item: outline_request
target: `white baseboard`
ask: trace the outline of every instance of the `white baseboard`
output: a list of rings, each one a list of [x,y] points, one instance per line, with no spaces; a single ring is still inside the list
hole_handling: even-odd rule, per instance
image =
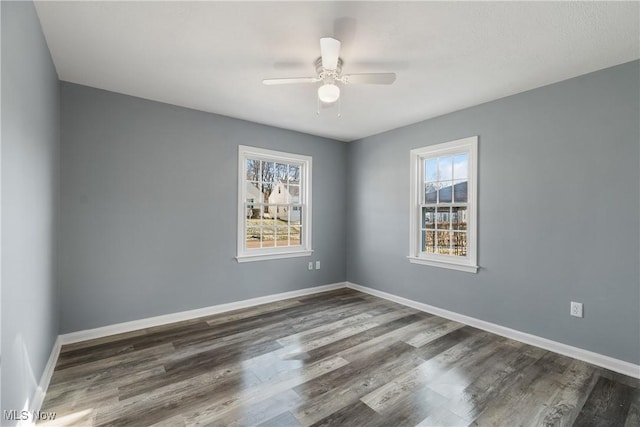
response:
[[[345,282],[331,284],[319,286],[270,295],[197,309],[115,324],[97,328],[59,335],[56,340],[36,391],[29,409],[30,414],[40,411],[63,344],[68,344],[151,327],[187,320],[254,306],[258,305],[347,287]],[[34,420],[29,419],[18,423],[19,427],[34,426]]]
[[[40,410],[58,358],[62,345],[123,333],[165,324],[187,320],[278,301],[346,287],[388,300],[499,335],[577,359],[635,378],[640,378],[640,366],[624,361],[526,333],[426,304],[349,282],[341,282],[332,284],[308,288],[207,307],[127,322],[60,335],[55,342],[32,402],[30,413]],[[19,426],[30,426],[34,423],[30,420]]]
[[[60,353],[61,345],[61,340],[59,335],[55,341],[49,357],[42,374],[38,385],[35,391],[28,410],[30,415],[28,420],[22,420],[17,423],[18,427],[34,426],[36,420],[32,419],[31,415],[40,411],[49,385]]]
[[[132,331],[203,317],[225,312],[283,300],[346,287],[346,282],[340,282],[338,283],[330,284],[281,293],[264,296],[245,300],[222,304],[202,308],[126,322],[85,330],[64,334],[59,336],[62,345],[74,343]]]
[[[551,340],[464,315],[381,291],[352,283],[346,281],[346,287],[385,299],[454,321],[461,323],[521,342],[570,357],[635,378],[640,378],[640,365],[635,364]]]

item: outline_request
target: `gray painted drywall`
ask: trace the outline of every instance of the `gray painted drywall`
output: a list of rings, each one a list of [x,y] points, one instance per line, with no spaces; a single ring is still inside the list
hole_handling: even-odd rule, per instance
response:
[[[640,363],[639,192],[640,173],[639,96],[639,61],[607,69],[360,140],[349,145],[348,181],[348,247],[347,278],[352,282],[630,362]],[[479,135],[479,273],[473,274],[413,264],[407,261],[409,242],[409,149]],[[584,303],[584,319],[569,317],[570,300]]]
[[[61,222],[59,274],[61,329],[64,333],[287,291],[345,281],[346,277],[346,213],[345,184],[347,149],[344,143],[68,83],[62,83]],[[313,256],[237,264],[236,259],[237,185],[238,145],[249,145],[313,156]],[[307,263],[320,259],[321,270],[308,271]]]
[[[1,189],[2,201],[2,410],[21,410],[31,402],[58,333],[58,313],[55,284],[55,260],[57,188],[57,174],[59,147],[59,85],[57,76],[32,2],[3,2],[1,6],[2,104]],[[9,425],[14,423],[3,419],[0,424]]]

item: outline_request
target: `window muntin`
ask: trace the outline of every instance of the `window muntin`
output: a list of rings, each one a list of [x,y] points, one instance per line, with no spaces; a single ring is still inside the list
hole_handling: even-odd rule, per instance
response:
[[[302,256],[311,254],[310,234],[310,175],[311,157],[243,146],[239,150],[240,188],[238,244],[238,261],[245,261],[293,256]]]
[[[449,267],[453,264],[461,265],[463,271],[476,271],[476,204],[477,136],[460,140],[417,149],[411,151],[411,184],[412,192],[410,261],[419,263]]]

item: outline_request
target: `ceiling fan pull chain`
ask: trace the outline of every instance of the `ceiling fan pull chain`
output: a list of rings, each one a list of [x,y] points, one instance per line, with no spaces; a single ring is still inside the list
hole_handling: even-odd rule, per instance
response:
[[[317,114],[319,117],[320,113],[320,101],[318,97],[316,97],[317,105]]]
[[[340,118],[341,116],[341,98],[339,98],[338,101],[338,112],[337,117]]]

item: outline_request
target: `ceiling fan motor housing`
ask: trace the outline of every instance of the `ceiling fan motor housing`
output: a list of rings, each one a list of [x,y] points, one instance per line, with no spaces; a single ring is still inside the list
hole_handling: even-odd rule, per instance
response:
[[[340,81],[340,76],[342,69],[343,61],[339,57],[335,70],[327,69],[322,66],[322,59],[320,56],[315,63],[316,67],[316,71],[318,76],[324,84],[332,84],[336,81]]]

